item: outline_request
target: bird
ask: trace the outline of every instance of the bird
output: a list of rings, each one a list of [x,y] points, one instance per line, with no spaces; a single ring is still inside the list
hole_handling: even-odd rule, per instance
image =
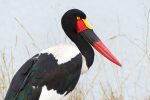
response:
[[[51,93],[51,91],[55,91],[58,95],[62,95],[64,96],[68,95],[71,91],[73,91],[76,86],[81,75],[85,73],[89,70],[93,63],[94,59],[94,52],[93,48],[94,48],[101,54],[109,60],[115,64],[119,66],[122,66],[120,62],[117,59],[108,49],[95,33],[89,24],[86,19],[86,14],[82,11],[78,9],[71,9],[67,11],[66,11],[61,20],[61,24],[65,34],[68,36],[75,45],[71,44],[65,44],[67,43],[55,45],[35,55],[25,62],[16,73],[13,78],[11,82],[5,97],[5,100],[51,100],[49,97]]]

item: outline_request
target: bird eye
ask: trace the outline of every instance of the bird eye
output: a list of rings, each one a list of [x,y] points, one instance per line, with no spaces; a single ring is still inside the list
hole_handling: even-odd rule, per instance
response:
[[[81,17],[77,17],[77,20],[81,19],[79,18]]]

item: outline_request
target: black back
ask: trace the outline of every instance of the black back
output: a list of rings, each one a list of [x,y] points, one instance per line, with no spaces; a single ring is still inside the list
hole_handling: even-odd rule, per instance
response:
[[[43,53],[45,54],[37,55],[26,62],[16,74],[13,79],[10,86],[6,96],[5,100],[26,100],[24,99],[20,99],[18,98],[23,98],[22,95],[27,96],[28,100],[38,100],[39,96],[40,96],[42,87],[45,85],[49,91],[50,90],[53,89],[57,91],[57,93],[62,94],[66,93],[67,94],[74,89],[77,83],[80,76],[82,63],[82,58],[81,54],[79,54],[75,57],[73,58],[69,61],[63,64],[59,65],[58,66],[57,61],[52,54],[51,54]],[[30,92],[31,92],[29,96],[29,94],[25,94],[25,92],[23,92],[27,89],[31,89]],[[32,86],[36,87],[33,90]],[[13,99],[14,98],[16,99]]]

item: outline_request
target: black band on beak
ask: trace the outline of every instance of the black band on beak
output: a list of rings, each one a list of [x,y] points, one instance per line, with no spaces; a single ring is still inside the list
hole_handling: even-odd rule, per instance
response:
[[[83,38],[92,45],[93,45],[93,43],[97,42],[95,41],[100,41],[100,40],[94,32],[93,30],[88,29],[86,30],[85,30],[79,33],[81,35],[82,35]]]

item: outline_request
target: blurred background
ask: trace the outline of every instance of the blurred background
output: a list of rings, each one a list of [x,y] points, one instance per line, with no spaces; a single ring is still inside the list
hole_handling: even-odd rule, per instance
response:
[[[87,16],[87,20],[92,27],[100,38],[105,44],[121,62],[123,66],[121,68],[113,64],[95,51],[95,62],[87,73],[81,76],[77,86],[75,90],[67,97],[67,100],[150,100],[150,33],[150,0],[0,0],[0,100],[3,100],[7,89],[12,78],[14,74],[21,66],[25,61],[34,55],[42,50],[54,45],[61,43],[72,43],[64,33],[61,26],[61,18],[64,13],[68,10],[74,8],[80,9],[85,12]]]

